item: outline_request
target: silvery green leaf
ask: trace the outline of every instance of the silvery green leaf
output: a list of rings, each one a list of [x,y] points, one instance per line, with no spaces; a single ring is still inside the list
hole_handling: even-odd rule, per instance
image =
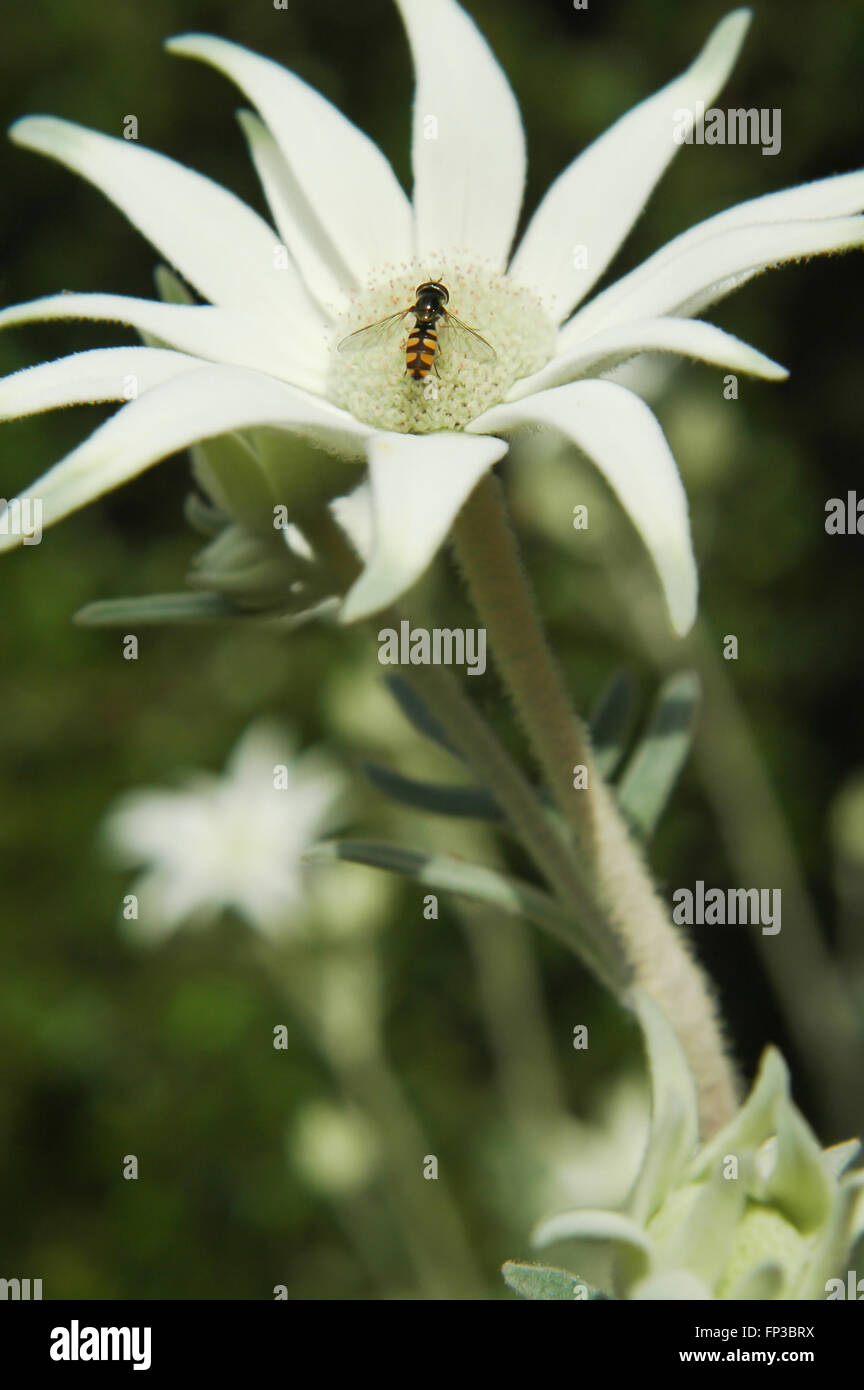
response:
[[[567,1271],[553,1267],[509,1261],[502,1266],[503,1279],[511,1289],[525,1299],[534,1301],[547,1300],[604,1300],[607,1296]]]
[[[184,516],[191,527],[199,533],[210,538],[216,537],[229,522],[229,518],[219,509],[209,504],[198,493],[192,492],[187,495],[184,504]]]
[[[661,815],[688,754],[699,687],[698,678],[694,673],[682,672],[665,681],[659,693],[646,730],[635,751],[630,758],[617,784],[617,795],[622,811],[643,839],[650,837]]]
[[[601,775],[608,779],[612,777],[622,756],[633,715],[635,690],[633,678],[628,672],[622,670],[615,674],[602,691],[590,719],[590,725],[595,764]]]
[[[422,698],[404,677],[396,675],[386,677],[386,683],[391,694],[408,720],[417,731],[456,757],[462,757]]]
[[[169,624],[204,623],[241,617],[236,607],[223,597],[214,594],[181,592],[97,601],[87,605],[75,614],[74,621],[79,625],[99,627]]]
[[[249,431],[249,437],[272,496],[270,525],[272,526],[272,506],[276,504],[286,508],[290,516],[301,516],[306,509],[317,509],[333,499],[353,491],[364,476],[354,461],[347,461],[322,448],[312,447],[306,439],[301,439],[283,429],[262,425]]]
[[[332,840],[314,846],[303,856],[307,863],[322,863],[343,860],[395,872],[429,888],[461,895],[497,908],[508,915],[532,920],[572,946],[580,944],[572,917],[545,893],[529,884],[484,866],[469,863],[454,856],[439,854],[432,855],[405,847],[378,842]]]
[[[244,433],[236,431],[189,446],[193,475],[205,495],[226,515],[250,529],[268,535],[273,535],[274,508],[281,499],[276,496],[257,453]]]
[[[224,595],[245,609],[289,611],[294,612],[308,608],[327,594],[328,587],[312,565],[285,545],[281,532],[259,533],[239,524],[231,524],[224,527],[194,559],[187,578],[191,586]]]
[[[375,763],[366,763],[363,770],[367,778],[380,792],[398,802],[435,814],[501,822],[503,816],[491,793],[482,787],[428,783],[407,777]]]

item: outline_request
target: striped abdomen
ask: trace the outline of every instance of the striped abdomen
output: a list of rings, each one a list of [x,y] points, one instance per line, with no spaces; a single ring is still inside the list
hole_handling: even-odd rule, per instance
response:
[[[435,328],[429,324],[418,323],[409,333],[406,345],[406,368],[410,376],[416,380],[422,380],[427,377],[434,363],[438,348],[437,332]]]

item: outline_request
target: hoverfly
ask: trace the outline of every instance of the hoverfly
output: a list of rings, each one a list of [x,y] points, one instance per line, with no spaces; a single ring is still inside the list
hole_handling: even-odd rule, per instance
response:
[[[416,381],[424,381],[432,369],[438,375],[437,362],[445,354],[447,342],[458,347],[476,361],[492,363],[497,355],[493,347],[478,333],[463,323],[445,308],[450,294],[442,283],[429,280],[417,286],[415,303],[409,307],[352,333],[337,345],[341,353],[350,354],[388,338],[399,330],[408,315],[414,315],[415,322],[408,335],[405,347],[406,372]],[[439,341],[439,325],[447,330],[444,341]]]

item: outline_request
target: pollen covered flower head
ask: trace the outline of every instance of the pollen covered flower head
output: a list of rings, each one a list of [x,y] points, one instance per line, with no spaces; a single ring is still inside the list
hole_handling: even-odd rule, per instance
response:
[[[445,327],[437,331],[440,341],[439,356],[420,387],[404,369],[397,352],[402,310],[415,299],[419,271],[395,271],[357,297],[343,325],[354,336],[372,321],[356,352],[348,360],[335,356],[330,385],[332,397],[365,422],[401,433],[421,434],[466,428],[489,407],[502,401],[515,383],[545,365],[554,354],[555,326],[538,298],[501,271],[449,256],[436,267],[436,280],[445,284],[451,301],[459,306],[459,316],[470,324],[480,323],[495,356],[491,360],[471,354],[471,338]],[[375,339],[375,324],[395,314],[398,322]]]
[[[568,166],[548,190],[513,250],[525,183],[525,141],[516,99],[483,37],[456,0],[396,0],[416,67],[412,197],[402,189],[385,155],[331,103],[277,63],[222,38],[193,34],[170,40],[169,52],[208,63],[239,87],[253,107],[239,116],[270,210],[268,222],[216,183],[156,152],[46,116],[28,116],[12,127],[15,143],[56,158],[106,192],[193,290],[198,299],[164,304],[115,294],[60,293],[0,311],[0,327],[48,318],[120,321],[140,332],[150,346],[90,351],[25,370],[0,382],[0,415],[11,417],[68,404],[127,399],[122,409],[33,486],[47,526],[174,452],[206,439],[281,434],[310,440],[348,466],[322,469],[323,500],[368,486],[373,519],[371,548],[340,612],[345,622],[375,613],[409,588],[426,569],[480,478],[506,454],[510,435],[524,427],[554,430],[593,461],[623,506],[651,556],[674,631],[686,632],[696,612],[697,584],[686,498],[673,457],[652,411],[637,395],[605,377],[617,365],[641,353],[666,352],[779,381],[786,371],[755,349],[694,316],[769,266],[864,243],[864,173],[848,173],[751,200],[691,228],[615,284],[590,297],[679,146],[673,135],[682,109],[704,110],[722,86],[737,56],[751,15],[737,9],[720,22],[689,69],[623,117]],[[444,316],[411,319],[418,285],[432,277],[447,284],[449,312],[492,347],[494,357],[472,354],[470,337]],[[418,326],[427,336],[422,377],[406,375],[405,341]],[[345,337],[395,316],[397,333],[383,329],[356,355],[339,352]],[[273,496],[260,495],[261,509],[288,502],[268,467]],[[22,538],[0,534],[0,549]]]

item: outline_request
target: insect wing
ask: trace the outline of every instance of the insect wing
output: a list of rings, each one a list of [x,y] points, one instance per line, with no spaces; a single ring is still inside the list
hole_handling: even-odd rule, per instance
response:
[[[445,310],[442,315],[442,322],[446,327],[446,333],[442,334],[440,344],[442,358],[460,352],[477,362],[491,363],[497,359],[497,352],[480,334],[465,324],[454,315]]]
[[[377,346],[393,337],[395,339],[397,331],[409,313],[411,309],[398,312],[352,333],[338,343],[338,352],[349,357],[372,346]]]

